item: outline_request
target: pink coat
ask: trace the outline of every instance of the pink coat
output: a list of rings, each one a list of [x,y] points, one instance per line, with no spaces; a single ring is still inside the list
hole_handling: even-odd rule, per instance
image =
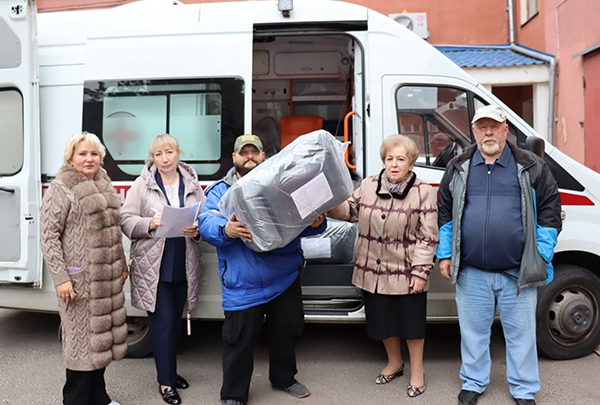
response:
[[[147,164],[128,192],[126,199],[121,211],[121,224],[123,232],[132,242],[130,257],[130,269],[131,301],[133,306],[139,309],[151,312],[155,311],[157,289],[160,275],[160,268],[165,240],[164,238],[154,238],[155,230],[148,231],[149,224],[154,214],[152,208],[167,205],[167,200],[155,180],[156,167],[152,164]],[[202,262],[199,241],[186,237],[186,275],[188,286],[188,309],[192,310],[197,306],[200,271]],[[180,161],[179,167],[185,187],[185,205],[190,206],[197,202],[204,203],[205,197],[197,179],[197,175],[192,167]]]

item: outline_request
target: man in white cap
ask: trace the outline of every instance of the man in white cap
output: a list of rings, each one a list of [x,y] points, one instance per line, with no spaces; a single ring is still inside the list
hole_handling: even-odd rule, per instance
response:
[[[254,350],[266,316],[269,345],[269,379],[273,387],[284,391],[297,398],[308,397],[310,393],[306,386],[294,379],[297,372],[295,350],[296,341],[304,327],[304,319],[299,271],[304,261],[300,241],[301,237],[322,233],[326,226],[325,216],[320,216],[295,239],[285,247],[262,253],[253,252],[243,241],[252,242],[252,235],[244,223],[238,220],[234,214],[228,219],[219,214],[218,202],[232,185],[264,161],[265,155],[260,137],[252,134],[244,134],[236,139],[232,156],[234,166],[224,178],[214,183],[205,192],[207,199],[199,219],[200,232],[204,240],[217,248],[222,289],[222,303],[225,315],[223,327],[223,382],[220,395],[222,405],[244,405],[248,400],[249,390],[253,369]]]
[[[461,350],[462,364],[459,374],[463,382],[458,398],[458,405],[475,405],[489,384],[491,367],[490,346],[491,328],[497,308],[506,341],[507,380],[512,397],[518,405],[535,405],[534,395],[540,390],[536,345],[536,319],[537,287],[551,281],[553,277],[552,258],[558,235],[561,229],[561,207],[557,185],[548,167],[541,158],[507,141],[508,129],[506,113],[501,107],[489,105],[477,110],[472,121],[472,130],[477,143],[449,162],[439,188],[438,219],[440,230],[440,242],[437,253],[441,275],[456,285],[456,300],[461,336]]]

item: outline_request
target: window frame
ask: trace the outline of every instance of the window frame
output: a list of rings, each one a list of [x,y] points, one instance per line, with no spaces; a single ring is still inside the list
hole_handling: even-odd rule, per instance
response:
[[[168,79],[152,80],[131,80],[85,81],[84,86],[83,119],[83,130],[96,133],[104,144],[103,111],[103,102],[106,97],[113,97],[116,93],[107,93],[108,89],[130,87],[139,88],[145,86],[163,86],[163,91],[136,91],[119,93],[119,96],[130,96],[137,93],[140,97],[162,93],[170,95],[179,94],[208,94],[219,93],[221,98],[220,141],[220,158],[213,160],[187,160],[184,153],[181,157],[182,161],[192,164],[217,164],[215,171],[207,174],[198,173],[199,180],[216,180],[223,177],[232,165],[231,155],[235,138],[244,132],[244,110],[245,85],[243,80],[239,77],[226,77],[224,78]],[[120,161],[114,158],[108,147],[104,162],[104,166],[113,181],[133,181],[139,174],[126,173],[120,165],[128,164],[133,165],[143,165],[144,161]],[[179,85],[202,84],[208,87],[204,90],[196,90],[190,91],[178,89]],[[168,132],[169,110],[166,110],[166,132]],[[147,150],[150,143],[139,146]],[[159,135],[158,131],[154,136]]]

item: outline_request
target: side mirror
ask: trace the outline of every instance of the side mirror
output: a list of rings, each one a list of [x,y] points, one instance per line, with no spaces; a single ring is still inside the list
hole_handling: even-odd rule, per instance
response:
[[[545,144],[543,139],[539,137],[532,136],[528,136],[526,139],[525,148],[526,149],[534,153],[543,159],[544,157],[544,146]]]

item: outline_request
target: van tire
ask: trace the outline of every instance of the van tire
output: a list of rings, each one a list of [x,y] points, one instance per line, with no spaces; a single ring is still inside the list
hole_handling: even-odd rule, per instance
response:
[[[144,317],[127,317],[128,335],[127,339],[128,347],[127,358],[142,358],[152,354],[152,344],[149,329],[149,319]]]
[[[538,289],[537,319],[537,341],[539,352],[546,357],[558,360],[572,359],[585,356],[593,352],[600,344],[600,278],[587,269],[573,265],[556,265],[554,279],[550,284]]]

